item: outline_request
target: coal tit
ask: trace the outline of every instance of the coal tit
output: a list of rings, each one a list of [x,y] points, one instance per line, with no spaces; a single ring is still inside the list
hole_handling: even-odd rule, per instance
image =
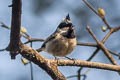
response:
[[[77,40],[76,42],[76,37],[74,31],[74,27],[70,19],[70,18],[69,14],[68,14],[65,19],[62,20],[62,21],[58,26],[55,32],[48,37],[42,45],[41,48],[37,49],[38,52],[43,51],[47,52],[53,55],[54,56],[64,57],[72,52],[76,46]]]

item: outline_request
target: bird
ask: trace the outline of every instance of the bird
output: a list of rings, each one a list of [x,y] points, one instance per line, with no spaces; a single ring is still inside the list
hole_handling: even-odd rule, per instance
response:
[[[56,57],[56,56],[61,57],[65,57],[69,54],[75,49],[77,42],[75,34],[75,29],[71,21],[69,14],[67,14],[66,18],[63,19],[58,26],[55,32],[50,35],[44,42],[41,47],[42,48],[36,49],[38,52],[44,51],[51,54]]]

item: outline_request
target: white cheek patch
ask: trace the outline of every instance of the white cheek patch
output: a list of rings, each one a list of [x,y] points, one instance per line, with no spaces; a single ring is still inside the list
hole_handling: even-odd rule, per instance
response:
[[[68,23],[73,23],[69,20],[65,21]]]
[[[64,23],[72,23],[70,20],[63,18],[61,22]]]
[[[62,29],[58,28],[57,31],[60,33],[64,33],[68,31],[69,27],[66,27]]]

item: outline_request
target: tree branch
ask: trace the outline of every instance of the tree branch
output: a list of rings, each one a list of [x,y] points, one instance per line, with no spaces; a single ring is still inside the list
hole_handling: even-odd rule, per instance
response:
[[[51,70],[50,69],[51,66],[53,70],[54,71],[56,69],[53,69],[53,66],[56,66],[57,69],[57,65],[60,66],[71,66],[86,67],[92,68],[103,69],[108,70],[115,71],[119,72],[120,70],[120,66],[107,64],[100,63],[96,62],[92,62],[80,60],[63,60],[61,59],[57,60],[51,59],[47,59],[41,55],[36,51],[30,47],[26,45],[23,44],[22,47],[21,51],[21,55],[29,60],[30,60],[34,63],[41,67],[46,71],[46,69],[49,74],[50,74],[52,73],[49,71],[53,71]],[[56,71],[51,74],[54,75],[52,74],[57,72],[58,74],[59,72],[59,71]],[[45,68],[47,67],[48,69]]]
[[[21,10],[22,0],[13,0],[12,3],[12,18],[11,27],[10,42],[8,47],[7,48],[8,51],[10,51],[11,57],[12,59],[15,58],[15,57],[17,53],[21,53],[21,55],[31,61],[32,61],[47,72],[54,80],[66,80],[66,79],[62,73],[58,70],[57,65],[57,64],[52,63],[48,63],[44,57],[39,55],[37,52],[30,47],[27,46],[23,44],[20,40],[20,35],[21,19]],[[27,54],[28,52],[32,54]],[[38,57],[39,56],[39,59]]]
[[[120,72],[120,66],[115,65],[105,64],[101,63],[93,62],[78,60],[64,60],[60,59],[60,60],[47,59],[41,55],[35,50],[28,46],[24,44],[20,41],[20,34],[21,18],[21,9],[22,1],[20,0],[13,0],[12,7],[12,18],[11,27],[10,42],[8,47],[7,48],[8,51],[10,51],[11,57],[12,59],[15,58],[16,54],[20,53],[21,55],[34,63],[40,67],[50,75],[52,79],[57,80],[66,80],[65,76],[58,70],[58,66],[72,66],[85,67],[101,69],[109,70],[113,71]],[[97,47],[96,53],[95,51],[94,54],[87,60],[90,60],[95,56],[98,51],[99,51],[98,47],[99,45],[101,49],[106,53],[107,53],[108,58],[109,56],[109,51],[105,48],[103,44],[108,38],[112,33],[112,31],[108,36],[104,38],[103,42],[99,43],[99,42],[95,36],[93,36],[96,41],[97,41],[98,45],[94,44],[84,43],[78,43],[78,45],[89,46],[93,47]],[[39,41],[34,39],[32,40],[29,36],[25,37],[28,38],[29,41],[25,43],[31,42],[31,40],[34,41]],[[114,29],[117,31],[118,29],[119,28]],[[114,63],[112,64],[115,64],[112,60],[110,61]],[[41,39],[42,40],[38,39],[41,41],[45,41]],[[104,20],[104,22],[107,26],[107,22],[106,24]],[[109,24],[108,27],[110,27]],[[108,51],[105,51],[106,50]]]
[[[6,50],[10,51],[11,56],[11,60],[12,58],[13,60],[18,53],[20,49],[20,41],[21,43],[20,38],[20,33],[21,19],[21,13],[22,1],[20,0],[12,0],[12,14],[11,27],[10,40],[10,42],[7,48],[6,49]]]
[[[88,7],[89,8],[98,16],[99,16],[107,27],[109,29],[111,29],[111,27],[107,22],[106,18],[99,15],[97,11],[85,0],[82,0]]]
[[[116,61],[114,59],[111,55],[109,51],[108,52],[107,48],[105,48],[103,43],[97,40],[96,36],[94,34],[90,28],[91,27],[86,26],[88,27],[86,28],[92,36],[96,41],[96,42],[98,45],[108,58],[112,64],[117,65]]]
[[[22,44],[22,46],[20,54],[24,57],[31,61],[40,67],[44,70],[55,80],[66,80],[66,79],[63,74],[59,71],[57,67],[57,63],[55,62],[51,62],[47,60],[46,59],[46,58],[41,55],[36,51],[30,47],[24,44]]]
[[[41,55],[36,51],[30,47],[26,45],[23,44],[22,47],[21,51],[21,55],[29,60],[31,60],[31,61],[39,66],[46,71],[47,71],[48,75],[49,74],[55,75],[53,76],[56,77],[56,73],[59,74],[57,73],[62,74],[60,72],[54,69],[54,67],[57,68],[57,64],[59,66],[71,66],[86,67],[93,68],[102,69],[114,71],[119,72],[120,70],[120,66],[107,64],[100,63],[96,62],[92,62],[80,60],[65,60],[61,59],[57,60],[51,59],[47,59]]]

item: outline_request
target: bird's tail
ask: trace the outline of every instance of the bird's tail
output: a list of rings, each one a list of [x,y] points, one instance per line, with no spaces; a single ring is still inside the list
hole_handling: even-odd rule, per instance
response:
[[[44,51],[42,49],[42,48],[40,48],[35,50],[38,52]]]

